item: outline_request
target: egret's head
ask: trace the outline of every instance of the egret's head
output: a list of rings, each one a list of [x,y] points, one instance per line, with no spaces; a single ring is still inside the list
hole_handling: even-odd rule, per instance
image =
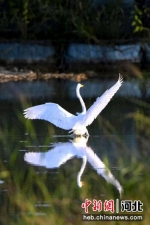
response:
[[[79,83],[77,86],[79,88],[83,87],[85,86]]]
[[[81,87],[83,87],[85,86],[79,83],[81,89]]]
[[[78,187],[80,187],[80,188],[85,185],[85,183],[81,181],[77,181]]]

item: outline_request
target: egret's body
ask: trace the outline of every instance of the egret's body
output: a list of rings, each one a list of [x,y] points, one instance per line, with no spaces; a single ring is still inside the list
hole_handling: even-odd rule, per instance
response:
[[[115,85],[112,86],[109,90],[105,91],[103,95],[100,97],[98,97],[94,104],[86,111],[86,108],[83,100],[81,96],[79,91],[80,89],[83,85],[79,84],[77,85],[76,92],[77,97],[78,97],[82,107],[82,111],[81,113],[77,113],[77,115],[74,115],[68,112],[60,106],[58,104],[52,103],[48,103],[28,108],[28,109],[24,110],[24,112],[25,118],[32,119],[41,119],[46,120],[52,123],[56,126],[63,129],[67,130],[71,130],[68,133],[73,132],[74,135],[79,136],[85,135],[87,136],[89,135],[87,129],[85,128],[93,122],[93,121],[105,107],[114,95],[118,90],[122,84],[123,80],[121,76],[119,74],[119,78]]]

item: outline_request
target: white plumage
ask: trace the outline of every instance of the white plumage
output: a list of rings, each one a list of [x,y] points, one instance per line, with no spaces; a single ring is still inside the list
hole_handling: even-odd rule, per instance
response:
[[[122,85],[123,79],[121,75],[119,75],[119,78],[115,85],[114,85],[103,94],[102,96],[98,97],[94,104],[86,111],[86,108],[82,98],[79,91],[81,89],[79,88],[83,86],[84,85],[78,84],[76,90],[76,94],[80,101],[82,108],[82,113],[77,114],[79,115],[74,115],[68,112],[60,106],[58,104],[52,103],[47,103],[40,105],[28,108],[24,110],[24,114],[25,118],[32,119],[42,119],[48,121],[52,123],[56,126],[63,129],[68,130],[72,130],[69,132],[73,132],[76,135],[89,135],[87,129],[85,128],[93,122],[93,121],[106,106],[114,95]]]
[[[57,143],[52,144],[52,149],[46,152],[29,152],[25,153],[24,158],[25,161],[33,165],[38,166],[42,166],[48,168],[58,168],[69,160],[75,157],[83,159],[82,160],[82,165],[80,171],[78,172],[77,179],[77,183],[79,187],[82,187],[82,184],[81,177],[85,169],[87,161],[88,161],[91,166],[95,169],[97,173],[103,177],[108,182],[114,185],[118,190],[120,194],[123,192],[122,186],[120,185],[119,181],[115,178],[111,172],[92,149],[90,146],[87,146],[88,136],[87,138],[83,137],[79,137],[74,139],[69,142]]]

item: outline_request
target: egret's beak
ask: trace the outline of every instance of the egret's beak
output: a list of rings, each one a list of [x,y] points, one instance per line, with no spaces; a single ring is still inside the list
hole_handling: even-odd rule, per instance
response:
[[[80,87],[84,87],[84,85],[80,84]]]

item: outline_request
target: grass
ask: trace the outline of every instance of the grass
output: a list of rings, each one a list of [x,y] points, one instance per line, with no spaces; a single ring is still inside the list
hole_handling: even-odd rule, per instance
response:
[[[82,215],[85,211],[80,207],[87,197],[91,201],[94,199],[103,201],[117,198],[121,200],[141,200],[143,204],[143,209],[144,219],[140,224],[145,225],[149,223],[150,216],[150,207],[149,205],[150,193],[149,189],[150,185],[149,173],[150,175],[149,140],[149,131],[148,133],[149,121],[148,116],[141,112],[129,114],[130,118],[134,119],[137,124],[137,140],[141,147],[137,144],[138,149],[130,149],[122,137],[115,133],[115,139],[113,139],[114,130],[114,126],[105,120],[99,119],[98,123],[103,124],[103,131],[106,136],[106,143],[109,139],[112,153],[111,158],[107,151],[103,152],[101,160],[104,162],[123,187],[124,191],[121,197],[115,187],[111,184],[107,183],[105,179],[99,176],[92,167],[88,164],[82,177],[82,181],[84,181],[84,187],[78,188],[76,180],[77,174],[80,169],[82,163],[81,159],[73,159],[64,164],[56,170],[52,170],[41,167],[35,167],[24,162],[24,153],[28,151],[42,151],[39,145],[48,146],[53,142],[60,140],[51,136],[51,128],[45,128],[41,127],[41,123],[34,123],[31,121],[26,121],[22,116],[22,110],[18,110],[17,114],[18,122],[18,128],[13,125],[10,129],[9,121],[5,120],[1,125],[0,132],[0,180],[5,181],[0,186],[0,224],[36,224],[40,225],[49,224],[85,224],[89,224],[88,221],[82,221]],[[108,221],[104,224],[127,224],[136,225],[138,221],[126,221],[122,222]],[[101,137],[89,141],[88,143],[99,145],[104,149]],[[49,150],[51,147],[44,147],[44,151]],[[92,208],[89,206],[89,212],[93,213]],[[90,224],[97,224],[97,221],[92,221]],[[12,118],[14,125],[17,118]],[[113,150],[113,145],[115,145],[116,151]],[[118,169],[112,169],[112,165]],[[35,148],[28,147],[35,145]],[[28,135],[23,135],[27,131]],[[44,135],[42,137],[42,131],[44,131]],[[111,139],[107,138],[110,134]],[[97,155],[101,154],[96,151]],[[52,132],[55,133],[55,128]],[[142,128],[145,126],[147,129]]]

